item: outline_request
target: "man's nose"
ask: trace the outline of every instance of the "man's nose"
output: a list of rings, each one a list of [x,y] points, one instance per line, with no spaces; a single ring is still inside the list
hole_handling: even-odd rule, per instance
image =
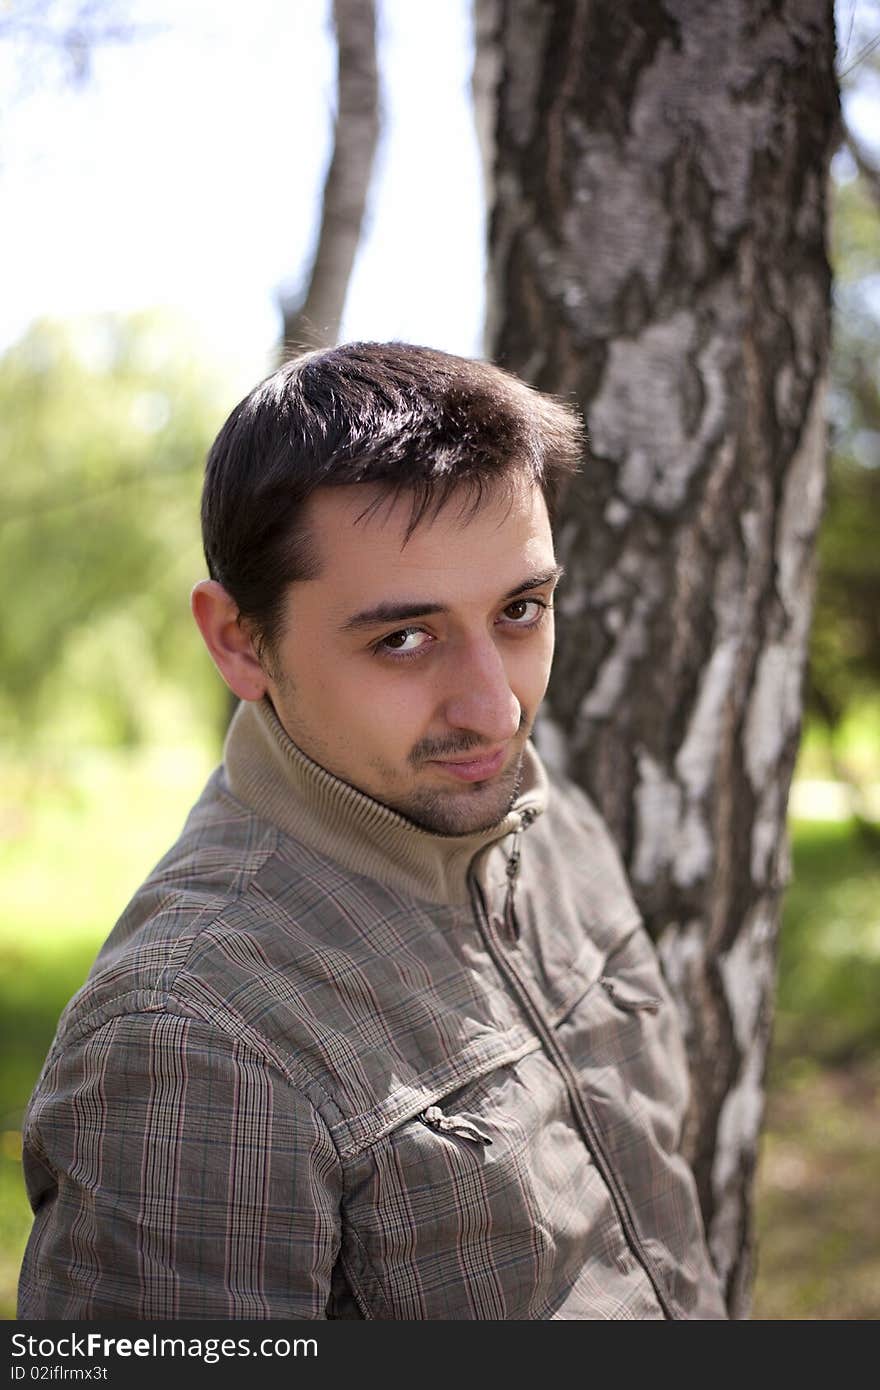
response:
[[[472,641],[455,653],[451,663],[450,691],[445,702],[444,715],[448,725],[480,735],[488,745],[506,741],[514,736],[520,727],[521,707],[511,688],[503,659],[494,641],[487,637]]]

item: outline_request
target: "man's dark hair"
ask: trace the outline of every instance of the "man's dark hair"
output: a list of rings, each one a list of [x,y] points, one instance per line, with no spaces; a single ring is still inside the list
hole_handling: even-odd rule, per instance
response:
[[[475,512],[488,485],[521,474],[541,488],[552,522],[563,483],[577,467],[583,446],[582,424],[574,411],[493,365],[406,343],[354,343],[305,354],[283,365],[249,393],[230,414],[208,454],[202,498],[202,534],[209,574],[231,594],[262,655],[271,656],[280,637],[285,591],[292,582],[316,576],[318,565],[302,520],[303,504],[317,487],[376,483],[393,498],[405,492],[413,498],[408,536],[428,512],[434,516],[461,487]]]

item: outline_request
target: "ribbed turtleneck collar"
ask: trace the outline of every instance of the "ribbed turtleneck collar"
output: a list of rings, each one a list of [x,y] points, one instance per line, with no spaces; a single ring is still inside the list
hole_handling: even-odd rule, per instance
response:
[[[480,852],[519,829],[526,809],[532,818],[544,810],[548,782],[542,765],[531,743],[525,750],[522,789],[509,813],[488,830],[460,836],[436,834],[426,830],[333,775],[307,757],[287,735],[268,697],[259,702],[243,702],[234,716],[225,742],[224,763],[228,785],[233,795],[295,839],[351,871],[371,877],[395,889],[433,902],[460,903],[468,899],[467,875],[471,863]]]

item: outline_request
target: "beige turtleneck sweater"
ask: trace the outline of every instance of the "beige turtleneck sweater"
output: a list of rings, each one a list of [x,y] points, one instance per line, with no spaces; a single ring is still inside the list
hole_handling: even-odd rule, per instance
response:
[[[329,772],[307,757],[288,736],[267,696],[260,703],[241,703],[231,724],[223,755],[230,792],[294,839],[351,871],[377,880],[391,888],[435,903],[465,903],[468,899],[467,872],[479,854],[522,828],[524,811],[533,819],[546,808],[549,781],[533,745],[526,745],[521,789],[509,813],[490,829],[463,835],[443,835],[427,831]]]

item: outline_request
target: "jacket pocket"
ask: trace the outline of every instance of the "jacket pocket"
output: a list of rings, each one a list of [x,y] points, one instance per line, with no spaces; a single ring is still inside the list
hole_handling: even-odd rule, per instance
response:
[[[365,1267],[382,1287],[384,1316],[399,1319],[547,1319],[566,1307],[565,1317],[583,1316],[587,1292],[601,1302],[603,1281],[622,1280],[616,1258],[585,1276],[585,1251],[606,1252],[614,1216],[607,1190],[571,1121],[570,1104],[563,1080],[544,1049],[536,1049],[511,1064],[492,1069],[465,1086],[433,1100],[358,1156],[347,1170],[344,1215],[344,1256],[359,1277]],[[618,1293],[612,1287],[605,1307],[593,1316],[613,1316]]]
[[[390,1071],[383,1092],[375,1096],[375,1105],[358,1113],[341,1117],[329,1126],[330,1134],[343,1162],[355,1159],[407,1123],[417,1123],[440,1134],[451,1134],[447,1121],[460,1115],[466,1120],[474,1119],[467,1110],[446,1104],[449,1097],[465,1094],[484,1077],[499,1071],[541,1048],[541,1039],[523,1023],[505,1032],[488,1035],[457,1053],[451,1047],[449,1056],[420,1072],[413,1067],[407,1074],[402,1067]]]
[[[585,992],[558,1026],[555,1034],[581,1080],[585,1095],[595,1101],[598,1112],[604,1115],[615,1113],[632,1117],[642,1106],[663,1149],[675,1148],[687,1108],[689,1078],[678,1012],[665,983],[657,955],[646,933],[640,928],[606,960],[592,988]]]

